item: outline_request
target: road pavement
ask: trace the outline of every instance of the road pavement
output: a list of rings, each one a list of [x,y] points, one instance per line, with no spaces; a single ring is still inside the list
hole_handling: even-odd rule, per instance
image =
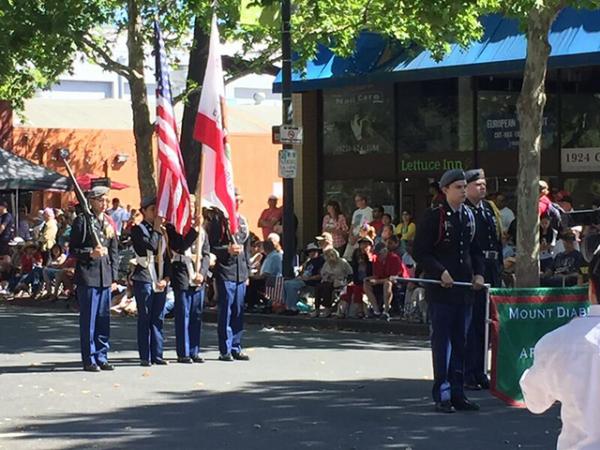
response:
[[[245,334],[245,347],[252,361],[227,363],[217,361],[216,326],[205,323],[202,336],[206,364],[139,367],[135,339],[135,318],[116,318],[112,320],[111,361],[118,367],[114,372],[84,373],[80,365],[77,315],[70,312],[0,304],[0,449],[307,449],[403,449],[436,450],[471,449],[476,450],[553,449],[560,426],[558,408],[540,416],[507,406],[484,391],[470,396],[482,405],[481,413],[435,414],[430,399],[431,359],[426,340],[385,334],[318,330],[277,329],[251,325]],[[173,321],[166,321],[166,358],[175,360]]]

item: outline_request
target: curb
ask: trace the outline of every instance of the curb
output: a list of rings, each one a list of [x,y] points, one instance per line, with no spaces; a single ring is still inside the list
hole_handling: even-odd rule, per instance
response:
[[[348,319],[326,318],[312,318],[305,315],[289,316],[274,314],[244,313],[244,319],[245,323],[264,327],[283,328],[310,329],[378,333],[422,337],[429,337],[429,328],[426,324],[413,323],[398,319],[393,319],[388,322],[375,319]],[[34,300],[24,298],[10,301],[0,301],[3,305],[46,309],[55,310],[60,309],[65,310],[65,303]],[[217,309],[211,308],[204,311],[203,320],[208,323],[217,323]]]
[[[245,323],[263,326],[263,327],[306,328],[324,330],[349,331],[391,334],[420,337],[425,337],[429,336],[429,328],[426,324],[412,323],[402,320],[392,320],[389,322],[373,319],[348,319],[326,318],[312,318],[300,315],[296,316],[286,316],[275,314],[244,313],[244,319]],[[217,314],[216,310],[204,310],[203,320],[210,323],[216,323],[217,318]]]

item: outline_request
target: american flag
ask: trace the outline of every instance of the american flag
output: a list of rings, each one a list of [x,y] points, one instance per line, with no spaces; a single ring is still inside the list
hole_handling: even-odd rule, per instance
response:
[[[155,34],[156,80],[157,84],[156,95],[156,129],[158,141],[158,169],[159,173],[157,207],[159,216],[164,217],[171,223],[180,234],[185,234],[191,226],[190,206],[190,195],[185,176],[184,167],[179,144],[175,114],[172,103],[172,96],[166,54],[162,35],[158,21],[154,21]]]

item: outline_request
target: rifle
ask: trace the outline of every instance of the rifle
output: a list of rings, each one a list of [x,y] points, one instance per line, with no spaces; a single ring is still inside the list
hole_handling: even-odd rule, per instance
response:
[[[64,148],[58,151],[58,155],[65,165],[69,177],[73,185],[75,193],[83,213],[84,219],[87,223],[89,228],[91,231],[94,247],[101,246],[101,242],[94,226],[93,225],[95,219],[88,202],[82,190],[77,181],[69,164],[68,159],[70,152],[68,149]]]

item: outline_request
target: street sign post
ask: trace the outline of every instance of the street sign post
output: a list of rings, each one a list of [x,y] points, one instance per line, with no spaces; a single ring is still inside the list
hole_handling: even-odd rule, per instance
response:
[[[291,149],[285,149],[279,151],[279,177],[286,179],[291,179],[296,178],[297,174],[297,154],[295,150]]]

